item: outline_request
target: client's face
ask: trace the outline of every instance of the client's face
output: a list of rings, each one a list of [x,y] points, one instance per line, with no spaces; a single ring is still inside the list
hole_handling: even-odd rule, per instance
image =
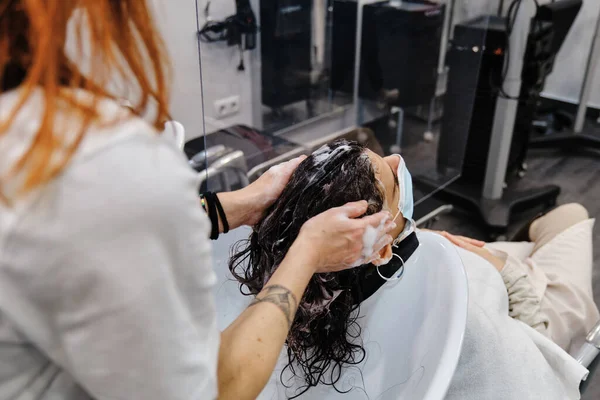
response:
[[[384,201],[384,208],[390,211],[395,216],[398,212],[398,205],[400,197],[400,190],[397,176],[396,176],[400,160],[399,155],[392,155],[383,158],[370,150],[366,149],[366,152],[371,160],[375,173],[377,179],[383,187],[385,196]],[[400,213],[394,222],[398,225],[394,232],[389,233],[394,237],[398,236],[404,228],[404,220]]]

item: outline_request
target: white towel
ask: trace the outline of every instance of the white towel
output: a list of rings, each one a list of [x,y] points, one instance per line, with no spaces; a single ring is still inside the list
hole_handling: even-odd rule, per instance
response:
[[[543,335],[526,325],[508,316],[508,298],[501,276],[487,261],[472,253],[458,249],[466,270],[469,283],[469,314],[461,358],[446,398],[463,400],[500,399],[504,400],[539,399],[548,400],[579,399],[579,383],[587,374],[587,370],[564,351]]]

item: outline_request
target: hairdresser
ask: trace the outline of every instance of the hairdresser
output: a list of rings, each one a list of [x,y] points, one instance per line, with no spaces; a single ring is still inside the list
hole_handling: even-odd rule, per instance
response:
[[[158,134],[168,115],[168,62],[145,0],[10,0],[0,2],[0,367],[0,399],[111,399],[178,400],[227,398],[254,399],[272,374],[300,298],[314,273],[341,270],[367,261],[391,240],[387,212],[361,218],[368,206],[363,201],[332,209],[307,221],[286,256],[256,299],[222,334],[217,331],[215,302],[212,294],[216,279],[212,269],[210,235],[256,223],[281,192],[301,158],[273,168],[246,189],[227,194],[197,196],[199,181],[180,153]],[[81,72],[77,51],[66,57],[67,25],[72,43],[86,43],[89,68]],[[138,95],[131,110],[120,107],[107,89],[110,85]],[[375,245],[364,248],[362,237],[377,232]]]

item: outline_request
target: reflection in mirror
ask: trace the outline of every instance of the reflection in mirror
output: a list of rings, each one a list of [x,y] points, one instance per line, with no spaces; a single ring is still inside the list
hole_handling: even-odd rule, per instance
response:
[[[302,154],[308,154],[324,144],[340,138],[355,140],[381,155],[401,153],[415,178],[415,201],[417,205],[459,177],[467,132],[472,122],[473,100],[476,88],[467,78],[478,77],[482,53],[470,50],[483,47],[487,29],[482,29],[471,40],[468,64],[451,55],[464,49],[449,42],[458,28],[453,18],[454,2],[419,0],[358,2],[353,0],[239,0],[234,3],[198,0],[198,19],[204,107],[205,135],[187,142],[184,150],[197,170],[208,170],[202,190],[224,191],[237,189],[257,178],[271,166]],[[452,158],[451,168],[443,161]],[[243,19],[255,21],[255,26]]]
[[[527,103],[519,97],[540,90],[524,77],[521,95],[505,82],[519,81],[530,60],[525,48],[538,39],[528,33],[543,31],[547,24],[531,23],[535,13],[533,2],[523,2],[523,7],[480,7],[471,8],[472,0],[441,1],[409,0],[400,1],[304,0],[257,0],[252,2],[258,23],[256,49],[244,53],[250,71],[233,77],[220,72],[231,66],[226,62],[216,62],[215,47],[202,54],[202,65],[213,65],[204,76],[206,110],[213,114],[212,105],[237,94],[246,99],[240,102],[239,115],[214,116],[204,138],[187,143],[186,152],[197,169],[208,164],[206,185],[212,190],[233,190],[253,181],[269,167],[303,153],[308,155],[324,144],[343,138],[356,141],[381,156],[401,153],[414,179],[415,219],[425,215],[419,207],[434,201],[469,206],[485,218],[485,212],[506,208],[503,204],[482,197],[488,168],[497,155],[493,144],[499,130],[504,132]],[[430,344],[417,345],[414,341],[424,339],[417,317],[439,325],[441,318],[426,319],[434,308],[429,300],[421,302],[423,310],[403,306],[429,294],[439,301],[441,293],[438,288],[455,288],[459,285],[432,284],[441,276],[447,278],[446,271],[436,271],[442,258],[427,252],[426,268],[411,268],[408,260],[403,290],[393,291],[397,299],[380,301],[381,315],[373,308],[361,308],[368,359],[359,368],[343,368],[342,389],[360,388],[359,384],[367,382],[365,391],[374,398],[390,389],[411,393],[406,398],[424,398],[413,391],[440,365],[440,357],[432,355]],[[527,131],[531,121],[523,119],[515,127],[506,165],[499,176],[509,178],[517,176],[526,147]],[[218,290],[225,317],[237,315],[239,310],[230,305],[242,302],[235,286],[226,276]],[[313,398],[364,398],[359,390],[343,396],[321,382],[307,395]],[[295,389],[280,386],[280,374],[275,372],[263,398],[286,398]],[[390,315],[385,304],[398,304],[395,314],[417,332],[376,324]],[[352,109],[352,114],[323,118],[339,108]],[[214,255],[221,267],[227,264],[227,250]],[[445,306],[450,302],[440,301],[441,316],[448,316]],[[512,117],[506,103],[517,100]],[[385,368],[386,378],[378,369],[387,362],[395,368]],[[238,92],[219,92],[219,87],[229,86]],[[431,363],[415,352],[425,349]],[[522,47],[518,48],[513,40],[519,33]],[[259,111],[248,118],[248,106]],[[418,282],[423,282],[423,288],[411,294]],[[286,239],[281,236],[272,238],[276,244]],[[237,53],[229,53],[228,63],[237,57]],[[448,270],[459,271],[460,262]],[[375,341],[381,349],[368,348]],[[372,330],[381,326],[380,337]],[[505,295],[505,289],[501,284],[498,293]],[[403,369],[400,360],[405,361],[409,367]],[[426,332],[440,332],[433,327]]]
[[[260,37],[261,49],[260,53],[262,121],[263,129],[267,132],[275,132],[303,121],[309,120],[332,111],[336,108],[351,103],[351,96],[346,95],[334,96],[330,89],[330,84],[332,79],[331,58],[331,46],[333,30],[333,17],[336,8],[333,0],[273,0],[260,2]],[[355,37],[355,30],[350,30],[347,37]],[[351,57],[348,61],[349,67],[355,64]],[[354,1],[351,7],[356,11],[357,5]]]

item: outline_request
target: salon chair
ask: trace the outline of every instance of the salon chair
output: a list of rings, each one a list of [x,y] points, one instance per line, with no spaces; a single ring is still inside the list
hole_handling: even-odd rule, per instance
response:
[[[334,399],[349,400],[370,398],[375,399],[421,399],[440,400],[444,398],[459,359],[466,322],[468,292],[466,276],[460,259],[455,249],[442,237],[428,232],[421,232],[418,237],[422,245],[406,263],[403,278],[398,281],[388,282],[373,295],[361,304],[361,317],[358,321],[362,328],[363,344],[366,350],[366,358],[361,364],[344,369],[337,388],[343,391],[352,390],[344,395],[329,386],[324,385],[312,388],[299,398],[326,400]],[[236,230],[220,237],[215,243],[213,254],[218,282],[215,289],[219,329],[224,329],[246,308],[251,299],[240,294],[238,282],[232,281],[227,264],[231,245],[238,240],[248,238],[251,228]],[[285,350],[281,354],[276,370],[258,400],[285,399],[293,395],[302,382],[297,382],[284,372],[284,380],[289,388],[283,386],[280,379],[281,372],[286,364],[287,356]]]
[[[586,379],[580,384],[580,392],[583,394],[589,385],[596,370],[600,369],[600,320],[597,323],[587,335],[583,344],[575,353],[571,354],[580,364],[589,370],[589,373]],[[534,221],[546,213],[540,213],[521,227],[511,239],[512,242],[516,242],[529,241],[529,230],[532,223]]]
[[[600,359],[600,320],[588,334],[585,341],[581,347],[573,356],[578,362],[589,370],[589,373],[585,381],[581,382],[580,389],[581,393],[583,394],[587,388],[595,372],[599,369]]]

